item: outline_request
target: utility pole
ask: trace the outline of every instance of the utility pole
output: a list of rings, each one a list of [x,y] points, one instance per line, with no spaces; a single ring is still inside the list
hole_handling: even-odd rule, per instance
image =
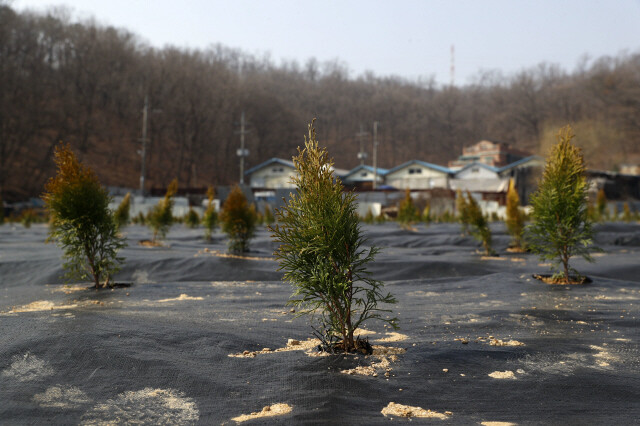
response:
[[[356,135],[360,143],[360,150],[357,155],[357,157],[360,161],[360,165],[364,165],[367,157],[367,153],[364,150],[364,136],[368,135],[368,132],[363,131],[363,127],[361,123],[360,128],[360,130]]]
[[[249,150],[245,149],[245,134],[249,133],[249,131],[245,130],[245,115],[244,110],[241,114],[240,131],[235,133],[240,133],[241,147],[237,150],[237,154],[240,159],[240,185],[244,185],[244,158],[249,155]]]
[[[145,101],[143,111],[142,139],[142,149],[140,153],[141,157],[141,165],[140,188],[140,193],[144,198],[145,182],[145,175],[146,171],[145,167],[146,157],[147,130],[148,110],[148,95],[145,95]]]
[[[373,166],[374,172],[373,189],[375,190],[377,187],[377,149],[378,145],[377,136],[377,130],[379,122],[374,120],[373,125]]]

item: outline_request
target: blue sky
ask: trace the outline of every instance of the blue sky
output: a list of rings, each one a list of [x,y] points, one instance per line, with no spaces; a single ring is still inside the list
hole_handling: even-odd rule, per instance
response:
[[[556,64],[571,72],[585,56],[592,59],[607,55],[640,52],[640,0],[509,0],[442,1],[430,0],[314,0],[184,0],[180,2],[173,0],[9,0],[14,9],[43,11],[53,6],[68,6],[75,20],[95,17],[98,22],[128,29],[153,46],[160,47],[169,44],[181,47],[202,48],[218,43],[259,56],[267,54],[277,64],[284,60],[295,60],[303,65],[309,57],[316,57],[320,62],[338,60],[349,68],[351,78],[370,70],[379,76],[395,75],[411,79],[434,77],[441,84],[450,82],[451,46],[455,46],[455,84],[468,84],[482,70],[498,70],[508,75],[544,62]]]

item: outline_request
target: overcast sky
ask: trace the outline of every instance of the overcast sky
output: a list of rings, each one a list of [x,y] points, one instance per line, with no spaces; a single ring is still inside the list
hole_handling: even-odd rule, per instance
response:
[[[451,45],[455,46],[455,84],[467,84],[481,70],[499,70],[508,75],[543,62],[556,64],[571,72],[585,55],[593,59],[606,55],[640,52],[640,0],[472,0],[466,1],[444,0],[223,0],[8,0],[14,9],[43,11],[53,6],[65,5],[80,19],[95,17],[98,22],[128,29],[153,46],[160,47],[169,44],[181,47],[203,48],[216,43],[260,56],[268,53],[277,65],[282,60],[296,60],[302,65],[310,56],[322,61],[338,59],[348,67],[352,78],[370,70],[379,76],[396,75],[411,79],[435,77],[439,83],[450,83]]]

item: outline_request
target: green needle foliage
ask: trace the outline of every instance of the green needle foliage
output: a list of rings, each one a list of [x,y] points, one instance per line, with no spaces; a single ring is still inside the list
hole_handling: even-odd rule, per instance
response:
[[[263,219],[264,224],[268,226],[273,224],[275,220],[274,214],[268,204],[265,204]]]
[[[523,236],[525,220],[524,213],[520,207],[520,201],[519,196],[515,188],[514,181],[510,180],[507,194],[506,211],[506,218],[505,222],[508,232],[512,238],[511,247],[518,249],[523,249]]]
[[[402,228],[409,228],[413,224],[419,219],[419,213],[413,202],[409,188],[405,192],[405,197],[400,204],[398,212],[397,220]]]
[[[118,228],[121,228],[129,224],[130,218],[131,195],[129,191],[123,199],[119,205],[114,215]]]
[[[117,252],[125,246],[123,239],[118,236],[115,220],[108,207],[110,199],[106,189],[102,187],[92,170],[82,165],[76,158],[69,146],[60,144],[55,150],[55,162],[57,166],[57,174],[47,183],[43,197],[51,219],[51,223],[48,240],[54,240],[64,251],[64,267],[67,271],[67,279],[85,279],[91,277],[96,288],[108,285],[110,276],[118,271],[123,259],[116,256]]]
[[[467,194],[465,205],[466,214],[468,219],[470,228],[469,232],[475,239],[481,242],[487,256],[496,254],[492,247],[492,236],[487,219],[483,214],[482,210],[479,205],[467,190],[466,196]]]
[[[211,237],[217,226],[218,220],[218,214],[215,208],[214,201],[215,196],[215,192],[214,187],[210,186],[207,191],[208,200],[207,207],[203,215],[202,222],[205,229],[205,237],[206,241],[211,241]]]
[[[247,199],[239,186],[235,186],[225,201],[220,217],[222,231],[228,235],[229,241],[228,246],[231,253],[242,253],[248,251],[249,247],[249,242],[253,236],[256,228],[257,216],[255,209],[253,205],[249,206]]]
[[[163,200],[162,200],[151,209],[146,220],[146,224],[153,230],[153,237],[152,241],[156,243],[158,235],[162,239],[164,239],[172,225],[174,220],[172,213],[174,202],[174,197],[178,189],[178,182],[175,178],[170,184]]]
[[[603,221],[608,219],[607,200],[605,192],[603,188],[598,191],[596,200],[597,216],[599,221]]]
[[[562,270],[553,276],[556,280],[569,284],[571,272],[578,273],[568,265],[572,256],[581,256],[589,262],[593,261],[589,253],[589,247],[592,243],[592,224],[587,213],[587,185],[583,155],[579,149],[570,142],[575,137],[569,125],[560,130],[557,136],[558,142],[552,149],[546,161],[543,177],[536,192],[531,197],[533,223],[527,229],[527,240],[532,251],[538,253],[543,260],[553,261],[557,270],[562,265]]]
[[[623,215],[622,217],[623,221],[627,222],[631,222],[632,218],[632,215],[629,204],[628,202],[624,202],[623,207]]]
[[[469,213],[469,207],[467,204],[466,198],[462,192],[460,188],[456,192],[456,211],[458,220],[461,225],[461,230],[464,235],[470,234],[469,233],[470,220]],[[444,219],[441,221],[445,222],[448,220]]]
[[[200,218],[197,212],[190,207],[189,210],[185,216],[183,221],[187,227],[192,229],[197,227],[200,223]]]
[[[365,215],[362,220],[363,220],[363,222],[368,224],[372,224],[375,222],[375,218],[373,214],[372,210],[369,206]]]
[[[342,183],[332,174],[333,161],[329,159],[327,151],[318,147],[315,130],[311,123],[304,150],[298,149],[298,156],[292,158],[298,174],[291,179],[297,187],[297,191],[282,209],[277,211],[278,224],[270,228],[274,238],[280,245],[275,254],[280,264],[280,270],[285,270],[284,279],[292,284],[295,290],[289,303],[297,307],[301,314],[320,314],[320,328],[326,342],[331,342],[332,348],[347,351],[357,350],[354,332],[364,321],[378,319],[396,326],[396,319],[383,318],[382,314],[389,311],[378,307],[378,303],[396,303],[391,294],[383,294],[383,283],[372,278],[366,267],[380,250],[376,246],[367,250],[362,247],[365,242],[356,210],[355,195],[351,192],[344,193]],[[341,343],[332,343],[341,338]]]

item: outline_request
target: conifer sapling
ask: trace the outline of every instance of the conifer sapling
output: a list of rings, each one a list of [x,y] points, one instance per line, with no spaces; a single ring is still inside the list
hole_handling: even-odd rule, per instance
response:
[[[248,251],[249,247],[249,241],[253,238],[256,226],[257,216],[255,209],[253,205],[249,206],[248,202],[240,187],[236,185],[232,190],[225,201],[220,215],[221,229],[228,235],[229,241],[228,246],[231,253],[242,253]]]
[[[203,215],[202,222],[204,226],[205,230],[205,239],[210,242],[212,234],[217,226],[218,220],[218,215],[214,203],[215,193],[215,189],[211,185],[207,191],[208,202],[207,203],[207,208]]]
[[[158,202],[151,210],[146,218],[146,222],[153,232],[153,242],[156,242],[158,236],[163,240],[166,236],[173,223],[173,217],[172,213],[174,202],[174,197],[178,189],[178,182],[175,178],[170,184],[167,189],[164,199]]]
[[[130,218],[131,195],[128,191],[116,210],[114,214],[117,226],[121,228],[129,224]]]
[[[558,142],[548,155],[542,179],[537,190],[531,197],[533,223],[527,229],[527,240],[531,250],[539,254],[542,259],[553,261],[559,272],[553,277],[560,282],[571,283],[571,272],[577,273],[569,264],[570,257],[578,255],[588,261],[593,262],[588,250],[592,242],[592,224],[587,213],[587,185],[584,160],[580,149],[571,143],[574,135],[569,125],[560,130],[557,136]],[[578,275],[578,282],[582,281]]]
[[[367,320],[378,319],[396,326],[396,319],[382,315],[390,311],[379,307],[380,303],[396,303],[390,293],[383,293],[383,283],[372,278],[366,267],[380,250],[376,247],[364,248],[365,239],[362,234],[356,208],[355,195],[351,192],[344,192],[341,181],[334,177],[332,169],[333,162],[328,157],[327,150],[319,148],[315,130],[311,123],[305,146],[293,160],[297,173],[292,179],[297,189],[285,206],[277,212],[278,223],[271,228],[275,241],[281,244],[275,253],[281,270],[285,271],[284,279],[294,285],[294,292],[289,303],[297,307],[300,314],[318,314],[323,338],[327,350],[358,350],[358,340],[354,340],[354,331]]]
[[[510,178],[509,187],[507,194],[506,211],[506,218],[505,222],[508,232],[512,238],[511,246],[516,249],[523,249],[523,236],[525,219],[524,217],[524,213],[520,207],[520,199],[513,180]]]
[[[93,171],[79,162],[68,145],[59,144],[55,152],[55,161],[58,173],[46,184],[43,197],[51,219],[51,223],[48,240],[54,240],[64,251],[64,266],[67,271],[67,279],[83,279],[91,277],[96,288],[108,285],[111,275],[118,271],[123,259],[117,256],[118,251],[125,246],[123,239],[118,236],[115,220],[108,207],[110,198],[105,188],[101,186]]]

